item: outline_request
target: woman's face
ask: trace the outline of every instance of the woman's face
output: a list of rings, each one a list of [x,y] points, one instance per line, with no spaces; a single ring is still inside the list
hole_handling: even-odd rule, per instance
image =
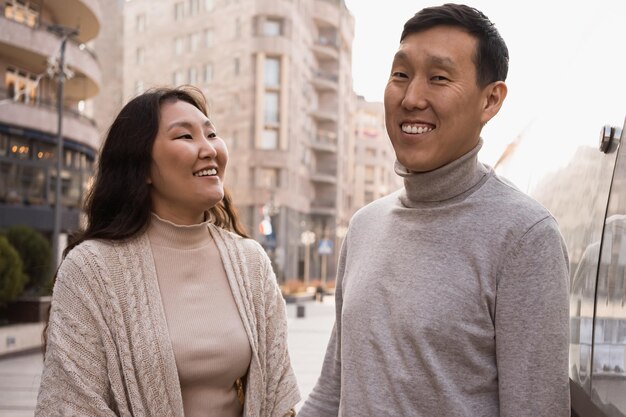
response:
[[[206,116],[194,106],[186,102],[178,100],[165,102],[161,105],[159,129],[152,148],[152,160],[148,182],[151,186],[152,209],[160,217],[178,224],[195,224],[203,221],[204,212],[221,201],[224,195],[223,181],[225,168],[228,160],[228,154],[224,141],[218,136],[215,128]]]

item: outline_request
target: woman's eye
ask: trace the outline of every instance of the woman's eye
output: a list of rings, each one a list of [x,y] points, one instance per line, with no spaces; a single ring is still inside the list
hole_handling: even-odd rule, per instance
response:
[[[192,139],[194,138],[190,135],[192,134],[185,134],[181,135],[175,138],[178,139]]]
[[[216,138],[217,136],[218,135],[214,132],[212,132],[208,134],[207,137],[210,138]]]

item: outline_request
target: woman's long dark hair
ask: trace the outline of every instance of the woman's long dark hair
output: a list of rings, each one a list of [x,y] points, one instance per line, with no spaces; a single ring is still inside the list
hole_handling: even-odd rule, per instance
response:
[[[161,105],[166,102],[181,101],[189,103],[208,116],[206,100],[201,91],[191,85],[175,88],[157,88],[149,90],[133,99],[124,106],[110,127],[100,152],[97,171],[93,185],[87,194],[84,205],[87,221],[85,229],[73,235],[63,253],[63,258],[76,246],[89,239],[122,240],[133,238],[147,229],[151,218],[152,204],[150,194],[150,185],[146,182],[149,176],[152,158],[152,148],[159,129]],[[247,238],[247,234],[234,207],[229,193],[225,189],[223,200],[208,210],[207,216],[215,225]],[[46,338],[47,324],[44,333],[44,343]]]

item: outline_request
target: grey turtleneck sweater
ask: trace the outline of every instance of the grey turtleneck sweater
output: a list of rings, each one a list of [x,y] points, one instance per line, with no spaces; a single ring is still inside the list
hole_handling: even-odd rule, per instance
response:
[[[411,173],[396,162],[396,172],[404,178],[404,188],[361,209],[353,218],[340,255],[336,293],[336,320],[318,383],[300,412],[299,417],[368,416],[569,417],[568,346],[568,260],[565,246],[554,219],[547,210],[500,178],[476,159],[482,141],[471,152],[443,167],[427,173]]]

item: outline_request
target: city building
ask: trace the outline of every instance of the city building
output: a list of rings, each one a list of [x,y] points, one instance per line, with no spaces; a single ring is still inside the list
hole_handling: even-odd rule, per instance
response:
[[[280,280],[303,278],[305,264],[310,267],[307,276],[313,279],[334,276],[341,220],[347,207],[340,196],[351,186],[346,182],[355,107],[351,73],[351,54],[355,20],[341,0],[131,0],[123,4],[123,27],[114,31],[123,34],[122,53],[97,49],[104,62],[113,62],[122,67],[121,93],[123,102],[153,86],[191,84],[200,87],[209,100],[211,119],[228,145],[230,156],[226,181],[242,218],[252,236],[262,243],[270,255]],[[302,235],[311,236],[315,234],[310,244]]]
[[[5,0],[0,3],[0,71],[3,77],[3,83],[0,89],[0,229],[15,224],[26,224],[50,236],[53,228],[56,180],[61,177],[61,233],[79,228],[79,206],[92,174],[93,164],[100,143],[95,123],[88,115],[91,100],[101,89],[101,72],[97,58],[88,45],[99,33],[101,21],[99,3],[95,0]],[[78,29],[78,34],[67,42],[65,53],[68,79],[65,83],[62,117],[64,143],[62,157],[63,170],[58,174],[56,169],[58,120],[57,101],[57,81],[54,74],[59,65],[61,38],[50,30],[53,24]]]
[[[394,171],[395,154],[386,130],[384,120],[384,108],[381,102],[369,102],[359,95],[357,99],[354,132],[354,145],[353,160],[347,164],[352,171],[350,176],[351,192],[347,197],[348,210],[345,211],[350,217],[360,208],[402,187],[402,179]]]

